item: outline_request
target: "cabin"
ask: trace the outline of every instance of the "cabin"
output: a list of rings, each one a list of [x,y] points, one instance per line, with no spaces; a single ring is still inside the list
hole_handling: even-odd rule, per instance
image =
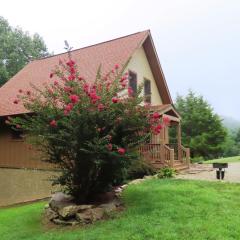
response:
[[[170,124],[163,129],[160,135],[156,136],[152,136],[148,144],[139,146],[139,151],[142,157],[158,168],[166,166],[172,167],[178,169],[188,168],[190,154],[189,149],[181,145],[181,117],[174,107],[166,81],[157,54],[150,31],[147,30],[112,40],[71,51],[71,55],[79,67],[81,74],[87,79],[95,79],[95,75],[100,64],[101,64],[103,72],[107,72],[117,63],[121,65],[128,61],[127,70],[129,74],[129,85],[133,88],[139,84],[144,84],[143,93],[144,101],[152,106],[152,110],[160,113],[163,119],[166,115],[170,120]],[[36,152],[27,143],[18,132],[14,132],[5,122],[8,117],[15,116],[28,113],[22,104],[13,104],[19,89],[26,90],[31,89],[31,84],[41,87],[44,84],[50,82],[49,73],[58,63],[60,59],[67,59],[67,53],[60,54],[32,61],[14,76],[4,85],[0,89],[0,206],[2,206],[44,198],[50,196],[52,189],[51,184],[48,180],[53,174],[57,174],[49,164],[40,161]],[[169,136],[169,129],[175,129],[176,137],[171,140]]]

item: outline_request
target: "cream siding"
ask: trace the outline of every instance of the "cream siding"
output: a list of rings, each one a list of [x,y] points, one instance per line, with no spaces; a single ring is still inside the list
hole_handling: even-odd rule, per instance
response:
[[[151,90],[152,94],[151,97],[152,105],[160,105],[162,104],[162,100],[160,95],[154,78],[151,70],[144,50],[143,47],[142,47],[137,50],[136,51],[132,57],[127,67],[127,69],[136,73],[137,75],[137,79],[138,85],[144,83],[144,78],[145,78],[151,81]]]

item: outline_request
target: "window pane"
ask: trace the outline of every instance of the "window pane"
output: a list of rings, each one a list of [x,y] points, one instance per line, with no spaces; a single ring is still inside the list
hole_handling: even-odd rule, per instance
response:
[[[151,103],[151,84],[150,80],[146,80],[145,78],[144,83],[144,94],[145,102],[150,103]]]
[[[137,92],[137,75],[134,73],[130,71],[129,74],[129,87],[131,87],[133,91],[133,96],[135,96]]]

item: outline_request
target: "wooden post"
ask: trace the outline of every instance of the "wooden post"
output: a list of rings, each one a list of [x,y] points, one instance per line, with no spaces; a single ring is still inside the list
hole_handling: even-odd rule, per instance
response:
[[[189,169],[190,165],[190,148],[186,148],[186,159],[188,167]]]
[[[173,169],[174,165],[174,149],[170,149],[170,167],[172,167]]]
[[[179,161],[183,161],[182,156],[182,150],[181,135],[181,126],[180,121],[177,126],[177,137],[178,151],[178,159]]]
[[[160,159],[161,163],[163,163],[164,164],[166,159],[163,158],[165,158],[164,149],[164,145],[162,144],[160,144]]]

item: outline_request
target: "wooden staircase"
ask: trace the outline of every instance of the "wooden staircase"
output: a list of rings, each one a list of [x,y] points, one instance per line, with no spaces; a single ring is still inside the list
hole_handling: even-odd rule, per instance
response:
[[[166,166],[171,167],[179,171],[189,168],[190,160],[190,150],[187,148],[182,147],[184,146],[178,146],[177,151],[177,153],[172,147],[171,149],[168,145],[162,144],[146,144],[139,147],[140,155],[142,156],[148,161],[157,169],[159,169]],[[176,157],[178,158],[176,161]]]
[[[184,163],[179,160],[174,160],[173,168],[177,171],[179,171],[184,170],[189,168],[189,166],[185,163]]]

